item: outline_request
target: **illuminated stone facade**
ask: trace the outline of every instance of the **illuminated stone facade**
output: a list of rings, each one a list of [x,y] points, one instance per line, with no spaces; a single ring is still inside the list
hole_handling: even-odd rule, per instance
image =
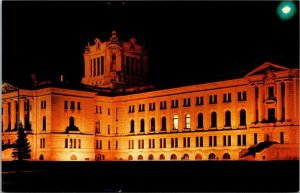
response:
[[[145,88],[143,83],[147,70],[146,57],[141,46],[136,45],[136,39],[131,39],[129,43],[120,43],[114,31],[110,40],[102,43],[99,39],[95,39],[95,45],[88,45],[84,53],[85,71],[82,83],[86,85],[93,85],[93,89],[80,89],[51,86],[30,90],[20,89],[19,93],[20,103],[20,121],[27,131],[32,150],[31,160],[76,160],[80,161],[91,160],[206,160],[212,159],[249,160],[264,160],[299,159],[299,69],[292,69],[266,62],[243,77],[235,79],[160,90],[144,91],[137,93],[124,92],[130,86]],[[2,102],[2,144],[14,143],[16,137],[16,133],[18,91],[12,91],[7,83],[3,89]],[[112,96],[101,93],[98,88],[115,88],[117,84],[127,86],[119,88],[125,93]],[[2,151],[2,160],[11,160],[12,147]],[[265,141],[278,143],[266,145]],[[253,155],[255,148],[259,150]]]

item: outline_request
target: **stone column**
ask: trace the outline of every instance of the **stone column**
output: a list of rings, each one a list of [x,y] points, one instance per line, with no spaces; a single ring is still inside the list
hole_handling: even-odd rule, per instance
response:
[[[259,120],[257,121],[261,122],[265,119],[264,115],[265,117],[264,109],[265,111],[264,106],[264,86],[263,84],[259,84],[258,86],[259,90],[258,99],[258,111],[259,117],[258,115]]]
[[[16,110],[16,106],[17,104],[15,100],[12,100],[11,103],[11,110],[10,108],[11,112],[11,118],[10,116],[11,120],[11,129],[14,129],[15,128],[16,120],[16,112],[17,114]]]
[[[290,81],[288,80],[289,81],[285,81],[285,99],[284,97],[285,103],[285,120],[290,120],[291,118],[290,112],[291,108],[290,106],[291,102],[292,98],[291,100],[290,94],[291,96],[290,89]]]
[[[25,103],[24,99],[20,99],[20,124],[21,122],[24,128],[25,126],[25,120],[24,107]]]
[[[257,100],[256,98],[255,87],[256,89],[255,85],[251,85],[250,88],[250,99],[251,103],[250,112],[248,112],[250,116],[251,123],[253,123],[257,122],[256,117],[256,112]]]
[[[2,109],[3,107],[3,116],[2,118],[3,122],[3,126],[2,130],[5,131],[8,127],[9,120],[8,119],[8,103],[6,102],[1,104],[3,105]]]
[[[281,82],[276,82],[277,97],[275,98],[277,98],[276,109],[276,117],[277,121],[281,121],[282,119],[282,97],[281,86]]]

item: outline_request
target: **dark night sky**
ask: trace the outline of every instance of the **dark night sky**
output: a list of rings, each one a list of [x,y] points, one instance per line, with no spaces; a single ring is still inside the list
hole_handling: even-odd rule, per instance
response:
[[[250,1],[246,2],[233,1],[229,2],[218,1],[162,2],[145,2],[125,1],[125,6],[120,2],[113,1],[110,5],[104,1],[74,2],[7,2],[3,1],[2,6],[2,36],[3,40],[2,49],[2,79],[11,83],[18,83],[30,80],[30,74],[34,72],[42,79],[54,78],[63,73],[68,80],[80,82],[83,72],[83,50],[88,41],[93,42],[94,38],[98,37],[103,41],[108,41],[112,31],[116,29],[119,40],[127,41],[131,37],[135,37],[139,43],[144,42],[149,51],[150,69],[150,80],[161,85],[178,85],[205,82],[222,79],[235,76],[240,77],[266,61],[289,67],[299,67],[299,8],[297,4],[297,13],[293,18],[287,21],[281,21],[276,13],[279,1],[254,2]]]

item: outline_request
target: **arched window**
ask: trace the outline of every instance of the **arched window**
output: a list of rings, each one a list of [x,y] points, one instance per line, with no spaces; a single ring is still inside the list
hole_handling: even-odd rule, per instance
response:
[[[212,129],[213,127],[217,127],[217,116],[216,112],[212,112],[211,117],[211,125]]]
[[[216,155],[214,153],[210,153],[212,154],[209,154],[209,158],[210,160],[215,159],[216,159]]]
[[[164,154],[161,154],[160,156],[160,160],[165,160],[165,158]]]
[[[101,121],[97,120],[95,126],[96,126],[95,130],[96,128],[96,133],[100,133],[100,122]]]
[[[184,154],[182,159],[185,160],[189,160],[189,155],[188,154]]]
[[[141,119],[140,124],[140,132],[145,132],[144,126],[145,128],[144,119]]]
[[[176,114],[173,118],[173,128],[174,130],[178,130],[178,117]]]
[[[75,160],[73,161],[77,160],[77,156],[73,154],[70,159],[71,160]]]
[[[188,129],[190,128],[190,114],[187,114],[185,117],[185,128]]]
[[[131,155],[129,155],[128,158],[128,160],[133,160],[133,156]]]
[[[203,128],[203,115],[204,114],[200,113],[198,115],[198,128]]]
[[[143,156],[141,155],[139,155],[138,158],[138,160],[143,160]]]
[[[154,158],[152,154],[150,154],[148,158],[148,160],[153,160]]]
[[[246,126],[246,112],[243,108],[240,112],[240,126]]]
[[[223,156],[223,159],[230,159],[230,155],[227,153],[226,152]]]
[[[225,125],[226,127],[231,126],[231,112],[230,111],[226,111],[225,116]]]
[[[75,126],[75,121],[74,117],[71,116],[69,119],[69,126],[67,126],[66,130],[67,134],[69,131],[79,131],[79,128]]]
[[[202,158],[201,154],[196,154],[195,159],[196,160],[202,160]]]
[[[44,160],[44,157],[42,153],[39,157],[39,160]]]
[[[166,117],[162,117],[162,129],[160,130],[165,131],[166,131]]]
[[[46,118],[47,117],[43,116],[43,131],[46,131]]]
[[[155,118],[151,118],[151,131],[155,131]]]
[[[131,120],[130,125],[130,133],[134,133],[134,120]]]
[[[174,154],[171,155],[171,160],[177,160],[177,156]]]

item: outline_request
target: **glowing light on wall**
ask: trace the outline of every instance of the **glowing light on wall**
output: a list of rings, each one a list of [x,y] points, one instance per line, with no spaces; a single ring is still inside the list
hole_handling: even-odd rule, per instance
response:
[[[278,6],[277,9],[277,13],[281,20],[287,20],[291,18],[295,15],[296,11],[296,7],[294,3],[295,2],[289,1],[283,1],[285,2],[281,2]]]

